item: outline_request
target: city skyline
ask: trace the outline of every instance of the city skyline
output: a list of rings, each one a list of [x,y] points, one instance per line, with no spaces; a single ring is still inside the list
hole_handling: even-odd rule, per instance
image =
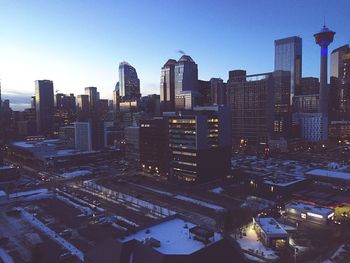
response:
[[[308,1],[308,3],[289,2],[279,3],[260,3],[256,0],[245,3],[232,3],[223,0],[220,5],[205,0],[200,6],[193,1],[176,4],[168,3],[167,7],[163,6],[160,1],[140,1],[137,6],[127,3],[104,1],[100,4],[78,2],[57,2],[29,1],[25,3],[14,3],[10,1],[5,1],[0,13],[2,17],[0,51],[0,75],[4,99],[10,99],[13,109],[24,109],[30,102],[30,96],[34,94],[34,81],[38,79],[48,79],[54,81],[54,89],[64,93],[84,94],[84,87],[95,86],[101,91],[101,97],[111,99],[115,84],[118,80],[118,66],[121,61],[127,61],[136,68],[141,82],[141,93],[145,95],[154,93],[159,94],[161,68],[168,59],[181,57],[180,50],[184,50],[198,65],[199,79],[208,80],[213,77],[228,79],[228,70],[245,69],[249,74],[273,71],[274,57],[274,40],[295,35],[303,38],[303,76],[319,77],[319,50],[313,39],[313,34],[319,31],[323,24],[324,15],[328,27],[338,33],[329,49],[331,51],[349,42],[350,37],[346,31],[350,23],[346,18],[346,10],[330,6],[327,1]],[[272,17],[268,17],[260,10],[270,10]],[[253,10],[248,8],[252,4],[256,6]],[[289,8],[288,15],[282,12]],[[166,34],[174,37],[164,38]],[[173,19],[166,20],[166,16]],[[191,26],[185,26],[190,22]]]

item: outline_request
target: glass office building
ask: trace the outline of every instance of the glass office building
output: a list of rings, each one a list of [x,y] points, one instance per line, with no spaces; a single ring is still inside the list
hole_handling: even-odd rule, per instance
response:
[[[299,94],[300,84],[302,73],[302,38],[295,36],[281,39],[275,41],[275,59],[274,70],[277,71],[277,70],[290,71],[291,75],[291,85],[290,100],[290,104],[292,104],[293,96]]]
[[[196,92],[198,89],[198,69],[197,65],[190,56],[184,55],[183,55],[176,64],[175,67],[175,96],[180,94],[181,92],[188,91]]]
[[[126,62],[121,62],[119,66],[119,80],[120,96],[123,101],[126,101],[135,100],[139,99],[141,95],[140,92],[140,81],[137,74],[136,69]]]

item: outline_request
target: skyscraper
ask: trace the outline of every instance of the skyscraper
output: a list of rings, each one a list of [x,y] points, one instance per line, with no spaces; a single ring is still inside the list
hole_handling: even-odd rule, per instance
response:
[[[175,107],[175,68],[176,60],[172,59],[169,59],[164,65],[161,70],[160,89],[160,95],[161,111],[174,111]]]
[[[283,39],[275,40],[275,57],[274,70],[277,71],[277,70],[290,71],[291,75],[291,83],[290,100],[290,104],[292,104],[294,95],[298,95],[300,92],[300,83],[302,75],[302,39],[296,35],[292,37],[285,38]]]
[[[185,110],[191,109],[195,106],[199,105],[200,99],[200,94],[198,91],[198,69],[197,65],[190,56],[183,55],[175,65],[175,110],[187,109]]]
[[[330,94],[329,98],[331,99],[330,104],[330,132],[329,136],[337,140],[342,139],[350,139],[350,49],[349,45],[344,45],[332,51],[331,56],[331,65],[330,69],[331,73],[330,80]]]
[[[117,85],[116,83],[115,88],[113,92],[113,108],[114,112],[115,112],[119,111],[120,95],[120,91],[119,82],[117,82]]]
[[[241,143],[252,145],[257,145],[260,143],[267,143],[271,138],[288,137],[291,126],[291,105],[289,104],[290,92],[290,72],[286,71],[278,71],[271,73],[256,74],[247,76],[245,70],[230,71],[230,78],[227,84],[230,92],[230,100],[232,123],[232,133],[233,145],[237,145]]]
[[[88,95],[89,97],[89,106],[91,110],[96,108],[98,103],[99,98],[99,94],[96,87],[86,87],[85,90],[85,95]]]
[[[210,79],[211,87],[211,102],[212,104],[221,105],[226,105],[227,100],[226,93],[226,85],[221,78],[212,78]]]
[[[53,82],[50,80],[35,80],[35,95],[36,107],[37,127],[37,131],[45,135],[49,135],[53,132],[53,128],[54,102],[54,97]]]
[[[211,87],[211,82],[209,81],[202,80],[198,80],[198,91],[200,95],[200,105],[212,105]]]
[[[198,90],[198,67],[197,65],[191,57],[187,55],[183,55],[176,64],[175,67],[175,95],[179,95],[182,92],[186,91],[197,92]]]
[[[88,112],[89,110],[89,96],[87,95],[78,95],[77,98],[77,108],[78,112]]]
[[[136,100],[140,98],[141,94],[140,93],[140,81],[137,74],[136,69],[126,62],[121,62],[119,66],[119,91],[121,99],[124,101]]]

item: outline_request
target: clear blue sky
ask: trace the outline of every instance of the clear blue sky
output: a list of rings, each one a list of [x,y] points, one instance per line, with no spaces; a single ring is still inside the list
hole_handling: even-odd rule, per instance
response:
[[[97,86],[103,98],[111,98],[113,89],[118,77],[117,71],[119,62],[126,60],[136,68],[141,82],[141,90],[142,94],[159,93],[160,68],[168,58],[179,58],[178,49],[184,50],[198,63],[200,79],[208,80],[212,77],[220,77],[227,81],[229,69],[245,69],[250,73],[273,71],[274,39],[300,34],[303,39],[303,76],[318,76],[319,68],[319,49],[314,42],[313,35],[322,27],[324,15],[329,28],[337,32],[331,50],[349,42],[350,36],[349,0],[326,1],[302,0],[175,0],[138,0],[111,1],[97,0],[21,0],[0,0],[0,77],[2,81],[3,93],[15,103],[28,103],[30,95],[34,93],[34,79],[50,79],[54,81],[55,89],[67,93],[81,94],[85,86]]]

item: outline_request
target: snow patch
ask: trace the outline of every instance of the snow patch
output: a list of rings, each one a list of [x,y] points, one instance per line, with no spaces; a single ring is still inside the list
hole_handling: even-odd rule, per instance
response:
[[[224,211],[225,209],[224,207],[210,203],[200,200],[196,199],[181,195],[177,195],[173,197],[175,198],[186,202],[188,202],[201,206],[206,207],[212,209],[216,211]]]

